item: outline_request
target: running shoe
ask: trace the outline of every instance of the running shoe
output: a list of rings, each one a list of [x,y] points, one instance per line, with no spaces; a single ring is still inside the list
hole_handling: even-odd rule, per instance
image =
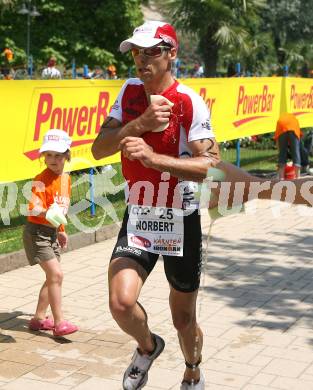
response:
[[[163,339],[158,335],[152,334],[154,340],[156,345],[154,351],[149,355],[141,355],[137,347],[132,358],[131,363],[127,369],[124,374],[123,381],[123,390],[139,390],[143,388],[146,384],[148,380],[148,372],[153,362],[161,353],[165,347],[165,343]]]

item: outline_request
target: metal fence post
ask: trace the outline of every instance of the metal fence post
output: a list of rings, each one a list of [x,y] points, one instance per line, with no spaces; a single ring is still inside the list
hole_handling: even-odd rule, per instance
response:
[[[240,139],[238,139],[236,143],[236,166],[240,167]],[[236,72],[236,76],[239,77],[241,76],[241,65],[240,63],[236,63],[235,68]]]
[[[75,58],[73,58],[72,63],[72,79],[76,79],[77,75],[76,70],[76,65]]]
[[[33,74],[33,59],[32,55],[29,55],[28,58],[27,62],[28,66],[28,72],[29,78],[32,78]]]
[[[235,70],[237,78],[238,77],[241,75],[241,65],[240,63],[236,63],[235,66]]]
[[[236,143],[236,166],[239,167],[240,167],[240,139],[238,139]]]
[[[283,68],[283,76],[286,77],[289,75],[289,69],[288,65],[284,65]]]
[[[90,190],[90,199],[91,203],[90,208],[90,214],[93,218],[95,215],[95,210],[94,195],[95,191],[94,182],[94,169],[92,168],[90,168],[89,172]]]
[[[88,65],[85,64],[83,67],[83,77],[86,78],[88,77]]]

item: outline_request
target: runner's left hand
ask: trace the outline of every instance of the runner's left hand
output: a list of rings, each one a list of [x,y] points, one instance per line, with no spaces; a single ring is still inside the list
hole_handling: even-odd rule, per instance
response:
[[[141,137],[133,137],[129,136],[124,138],[120,143],[119,148],[125,157],[132,161],[135,160],[139,160],[146,167],[151,167],[153,158],[155,154],[153,151],[152,147],[147,144]]]

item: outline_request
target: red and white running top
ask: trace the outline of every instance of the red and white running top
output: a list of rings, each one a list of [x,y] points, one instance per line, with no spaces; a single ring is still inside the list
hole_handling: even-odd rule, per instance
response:
[[[146,132],[142,136],[145,142],[153,148],[154,152],[178,158],[192,157],[192,153],[187,142],[203,139],[213,138],[214,134],[211,125],[209,110],[202,98],[191,89],[176,81],[161,94],[174,104],[168,128],[162,132]],[[187,208],[192,205],[192,208],[197,208],[192,189],[194,186],[192,182],[180,181],[174,177],[151,168],[144,167],[139,160],[132,161],[122,156],[122,172],[128,183],[129,194],[128,203],[133,204],[162,207]],[[132,78],[125,82],[111,110],[109,116],[116,119],[124,125],[140,116],[147,108],[149,104],[144,88],[143,82],[137,78]]]

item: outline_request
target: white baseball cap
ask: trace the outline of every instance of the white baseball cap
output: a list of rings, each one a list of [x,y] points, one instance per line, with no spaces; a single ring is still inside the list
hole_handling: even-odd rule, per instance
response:
[[[119,46],[121,52],[124,53],[131,49],[133,44],[134,45],[145,48],[152,47],[162,42],[169,44],[173,47],[178,48],[178,42],[175,30],[173,26],[167,23],[158,21],[147,21],[142,25],[136,28],[135,29],[132,37],[121,42],[120,47]]]
[[[47,151],[54,151],[56,152],[63,153],[69,149],[72,142],[71,138],[68,135],[65,131],[57,129],[51,129],[47,131],[47,132],[44,136],[42,145],[39,151],[41,153]]]

